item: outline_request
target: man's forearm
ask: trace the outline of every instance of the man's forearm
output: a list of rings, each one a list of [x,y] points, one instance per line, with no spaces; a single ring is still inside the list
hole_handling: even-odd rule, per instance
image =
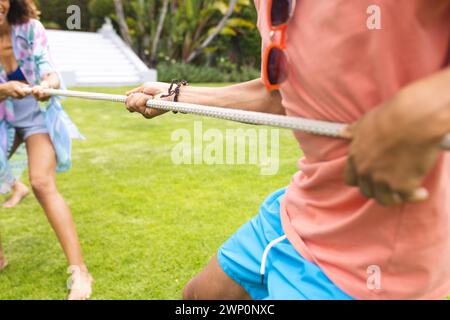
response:
[[[268,92],[260,79],[256,79],[251,81],[229,86],[221,87],[198,87],[190,86],[182,88],[179,98],[180,102],[192,103],[213,106],[223,107],[276,114],[284,114],[284,109],[281,103],[281,96],[278,91]]]
[[[410,110],[410,112],[418,112],[426,118],[430,120],[430,122],[426,127],[421,129],[428,131],[431,136],[438,139],[450,132],[450,68],[446,68],[428,77],[411,84],[401,90],[399,96],[409,101],[405,104],[415,108],[420,108],[423,110]]]

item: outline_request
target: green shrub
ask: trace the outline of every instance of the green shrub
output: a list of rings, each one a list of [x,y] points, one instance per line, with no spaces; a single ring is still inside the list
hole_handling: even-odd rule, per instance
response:
[[[44,27],[47,29],[51,29],[60,30],[61,28],[61,27],[58,23],[50,21],[46,22],[43,22]]]
[[[216,83],[227,82],[242,82],[258,78],[260,77],[260,71],[250,66],[244,66],[239,69],[236,65],[229,63],[222,63],[215,67],[207,66],[202,66],[191,64],[166,62],[158,64],[157,68],[158,74],[158,80],[164,82],[169,82],[175,79],[184,79],[192,83],[205,83],[212,82]]]

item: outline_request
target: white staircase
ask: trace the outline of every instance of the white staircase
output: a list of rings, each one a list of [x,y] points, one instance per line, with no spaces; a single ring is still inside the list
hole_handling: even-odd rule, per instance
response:
[[[115,32],[108,20],[103,27],[96,33],[92,32],[61,31],[57,30],[48,30],[48,39],[51,53],[57,67],[62,74],[67,86],[73,87],[74,86],[88,87],[99,86],[120,86],[140,84],[147,81],[156,81],[157,75],[155,70],[149,69],[121,39]]]

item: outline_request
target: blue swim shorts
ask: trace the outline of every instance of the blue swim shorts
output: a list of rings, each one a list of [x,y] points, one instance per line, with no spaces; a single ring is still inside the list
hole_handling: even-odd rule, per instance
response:
[[[286,300],[348,300],[353,299],[334,284],[317,265],[303,258],[294,248],[285,236],[281,225],[280,214],[280,201],[285,192],[284,188],[270,195],[263,203],[260,208],[259,214],[243,226],[222,245],[217,254],[219,264],[224,272],[245,289],[253,299]]]

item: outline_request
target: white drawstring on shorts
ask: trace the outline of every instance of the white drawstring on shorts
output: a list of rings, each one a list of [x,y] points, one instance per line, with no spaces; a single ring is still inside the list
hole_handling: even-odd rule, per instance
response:
[[[286,235],[283,235],[271,241],[266,247],[263,253],[260,270],[261,280],[261,284],[264,284],[265,271],[267,259],[269,252],[272,248],[274,246],[280,242],[287,238]]]

